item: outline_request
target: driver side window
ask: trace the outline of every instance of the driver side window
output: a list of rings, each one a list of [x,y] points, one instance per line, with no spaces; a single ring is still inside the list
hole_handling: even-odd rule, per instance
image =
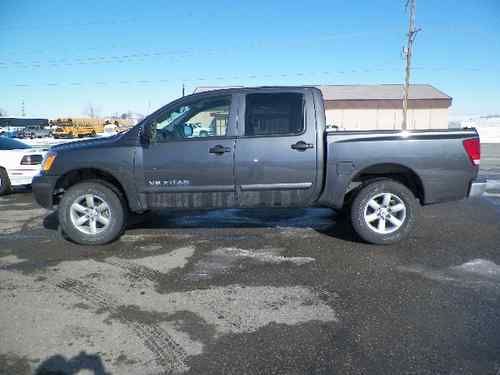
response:
[[[165,142],[185,139],[226,136],[228,124],[231,100],[232,99],[228,96],[213,98],[206,98],[188,105],[182,105],[166,113],[157,120],[156,125],[156,138],[157,142]]]

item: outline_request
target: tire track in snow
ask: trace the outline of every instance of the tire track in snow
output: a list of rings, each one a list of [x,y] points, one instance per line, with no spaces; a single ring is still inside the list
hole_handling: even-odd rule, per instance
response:
[[[157,281],[163,275],[159,271],[140,265],[132,263],[116,257],[110,257],[112,258],[107,258],[105,262],[109,264],[120,268],[128,272],[132,276],[136,278],[143,279],[147,279],[151,281]]]
[[[130,326],[148,349],[153,353],[156,362],[166,374],[186,371],[189,369],[186,363],[187,353],[166,331],[157,324],[153,323],[149,324],[144,324],[137,321],[129,320],[125,319],[126,324]],[[111,296],[89,283],[85,283],[79,280],[66,278],[56,283],[56,286],[66,291],[74,294],[82,298],[95,306],[104,308],[114,313],[119,313],[120,304]]]

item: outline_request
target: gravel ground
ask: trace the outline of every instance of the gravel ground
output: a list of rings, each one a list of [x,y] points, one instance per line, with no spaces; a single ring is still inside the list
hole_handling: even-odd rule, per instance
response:
[[[0,374],[78,373],[149,374],[177,373],[195,374],[498,374],[500,363],[500,197],[494,189],[484,198],[424,207],[417,228],[410,238],[400,244],[382,247],[361,243],[344,221],[328,209],[284,210],[227,210],[188,213],[178,212],[153,213],[134,218],[125,235],[117,242],[103,247],[82,247],[64,241],[58,236],[56,215],[35,206],[29,191],[21,191],[0,199]],[[482,161],[487,176],[495,176],[495,164]]]

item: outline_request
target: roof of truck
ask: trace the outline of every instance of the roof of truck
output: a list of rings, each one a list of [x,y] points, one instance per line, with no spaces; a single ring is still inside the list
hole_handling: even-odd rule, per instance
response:
[[[302,87],[316,87],[321,90],[324,100],[328,101],[335,100],[401,100],[403,96],[403,84],[397,84],[360,85],[326,85],[304,86]],[[423,99],[451,99],[451,97],[429,84],[410,84],[409,98],[414,100]],[[233,89],[244,88],[244,86],[202,86],[195,89],[194,93],[216,90],[227,89]],[[295,88],[298,86],[292,86]]]

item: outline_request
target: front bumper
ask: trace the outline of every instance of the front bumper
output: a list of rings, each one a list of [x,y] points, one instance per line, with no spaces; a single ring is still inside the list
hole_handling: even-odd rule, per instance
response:
[[[469,198],[478,197],[485,193],[486,191],[487,186],[487,182],[485,181],[473,181],[470,187],[468,196]]]
[[[11,185],[14,186],[28,185],[32,184],[32,181],[35,176],[39,174],[41,168],[31,169],[26,168],[22,169],[20,168],[18,169],[11,169],[7,171],[10,181]]]
[[[53,198],[54,190],[56,183],[58,179],[58,176],[38,175],[33,178],[32,187],[32,191],[36,202],[41,206],[47,209],[52,209],[54,200]]]

